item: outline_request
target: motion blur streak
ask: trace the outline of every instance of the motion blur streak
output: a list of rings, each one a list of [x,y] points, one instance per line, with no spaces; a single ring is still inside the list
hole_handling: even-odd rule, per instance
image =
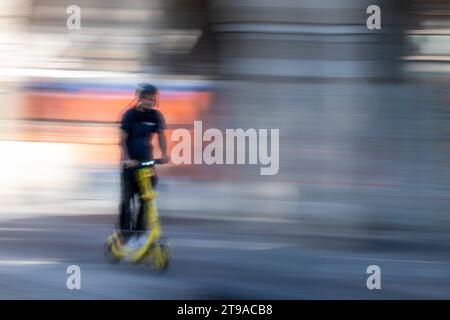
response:
[[[385,0],[258,0],[131,0],[127,1],[81,0],[75,4],[81,8],[81,29],[67,29],[69,0],[3,0],[0,19],[0,217],[1,221],[0,282],[0,298],[41,299],[186,299],[242,298],[309,299],[450,298],[449,108],[450,104],[450,0],[389,1]],[[193,121],[202,121],[204,128],[280,129],[280,165],[278,175],[260,177],[258,165],[159,165],[160,180],[158,204],[166,236],[173,242],[174,260],[169,272],[159,278],[143,267],[110,266],[102,257],[102,244],[117,220],[119,196],[119,172],[118,119],[134,98],[135,85],[145,81],[157,85],[161,90],[160,107],[168,122],[167,138],[177,127],[193,131]],[[73,264],[82,268],[82,290],[65,290],[66,267]],[[381,9],[381,30],[368,30],[366,7],[377,4]],[[380,266],[382,290],[367,290],[367,266]]]

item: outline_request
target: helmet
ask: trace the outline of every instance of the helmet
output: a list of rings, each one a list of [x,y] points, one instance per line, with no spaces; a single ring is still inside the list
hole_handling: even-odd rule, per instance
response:
[[[142,83],[138,85],[135,92],[136,98],[141,99],[144,95],[149,94],[158,94],[159,91],[157,87],[151,84],[147,83]]]

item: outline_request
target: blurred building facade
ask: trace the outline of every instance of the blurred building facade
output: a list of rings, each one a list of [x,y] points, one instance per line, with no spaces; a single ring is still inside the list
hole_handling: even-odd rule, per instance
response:
[[[96,159],[87,158],[90,165],[117,164],[117,121],[122,106],[132,99],[134,85],[146,78],[163,88],[163,107],[172,128],[183,127],[191,129],[192,120],[203,120],[205,128],[280,128],[280,172],[274,177],[259,177],[257,166],[194,166],[182,170],[172,167],[167,173],[181,171],[185,176],[253,186],[267,185],[268,191],[263,196],[278,202],[273,214],[291,213],[323,221],[348,221],[371,225],[408,224],[448,226],[445,166],[448,162],[446,113],[448,102],[449,48],[448,1],[385,1],[327,0],[318,2],[305,0],[257,1],[204,1],[184,0],[78,1],[82,19],[81,30],[68,30],[66,25],[68,1],[7,1],[9,10],[2,19],[2,54],[9,58],[0,62],[3,86],[2,98],[10,107],[2,109],[3,137],[14,140],[68,143],[77,146],[72,152],[79,155],[96,155]],[[381,30],[367,30],[367,6],[376,4],[381,8]],[[275,192],[276,187],[287,192]]]

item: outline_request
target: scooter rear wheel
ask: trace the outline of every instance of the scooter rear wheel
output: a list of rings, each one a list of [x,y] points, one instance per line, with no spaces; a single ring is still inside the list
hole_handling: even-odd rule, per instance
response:
[[[113,243],[109,241],[108,240],[105,244],[104,252],[104,256],[107,261],[111,264],[117,264],[121,261],[117,257],[116,258],[112,252],[112,247]]]

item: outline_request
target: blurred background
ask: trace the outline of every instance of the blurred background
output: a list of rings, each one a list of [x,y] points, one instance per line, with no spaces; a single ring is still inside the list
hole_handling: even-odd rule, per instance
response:
[[[450,299],[449,133],[450,129],[450,0],[381,1],[377,0],[239,0],[118,0],[2,0],[0,19],[0,247],[0,298],[7,299],[268,299]],[[205,128],[275,128],[280,130],[280,169],[276,176],[260,176],[258,165],[165,165],[158,168],[160,179],[158,203],[165,235],[172,240],[174,263],[165,275],[159,278],[144,267],[109,266],[102,257],[103,241],[113,229],[118,215],[119,173],[118,121],[132,99],[136,85],[145,81],[157,85],[161,91],[160,109],[168,122],[167,139],[176,128],[193,129],[193,121],[201,120]],[[74,292],[65,288],[67,265],[78,264],[82,271],[82,290]],[[368,290],[366,268],[374,264],[381,267],[382,290]],[[381,9],[381,30],[368,30],[366,7],[377,4]],[[77,5],[81,10],[81,28],[69,30],[67,7]]]

